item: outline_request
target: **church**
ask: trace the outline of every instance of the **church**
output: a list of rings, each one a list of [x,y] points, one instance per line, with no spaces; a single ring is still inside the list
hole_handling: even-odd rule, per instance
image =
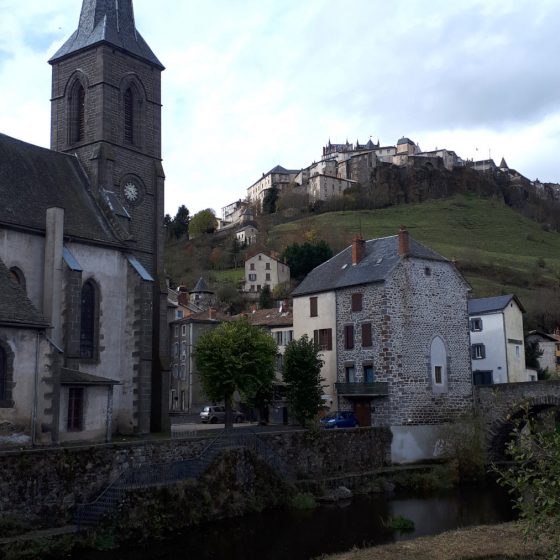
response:
[[[78,28],[49,61],[52,67],[51,146],[49,150],[0,134],[0,436],[19,434],[35,445],[73,441],[110,441],[114,433],[145,433],[166,429],[169,376],[167,310],[167,292],[163,267],[164,175],[161,158],[161,72],[165,69],[135,27],[132,0],[83,0]]]

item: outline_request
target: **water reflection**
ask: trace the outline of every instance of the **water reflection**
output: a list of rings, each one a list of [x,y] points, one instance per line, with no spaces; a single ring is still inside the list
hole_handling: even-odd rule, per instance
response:
[[[438,533],[456,527],[510,520],[513,516],[507,494],[495,487],[478,487],[466,488],[433,498],[407,498],[375,496],[357,496],[350,503],[324,506],[312,511],[271,511],[238,519],[222,521],[191,529],[179,534],[175,534],[164,540],[115,552],[80,554],[80,560],[174,560],[192,558],[199,560],[245,560],[249,558],[260,558],[268,560],[308,560],[322,554],[345,551],[355,546],[359,547],[384,543]],[[383,524],[383,520],[399,514],[415,521],[415,531],[401,535],[388,531]]]

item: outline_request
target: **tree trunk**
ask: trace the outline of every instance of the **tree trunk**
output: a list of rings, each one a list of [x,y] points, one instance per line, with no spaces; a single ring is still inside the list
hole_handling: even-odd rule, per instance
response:
[[[229,397],[224,400],[225,405],[225,430],[232,430],[233,428],[233,419],[232,402],[231,397]]]

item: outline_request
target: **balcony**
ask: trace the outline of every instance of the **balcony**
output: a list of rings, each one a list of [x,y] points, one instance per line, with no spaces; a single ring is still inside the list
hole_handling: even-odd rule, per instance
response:
[[[384,396],[388,396],[388,382],[375,382],[371,383],[355,382],[335,383],[336,390],[339,395],[349,397],[356,397],[363,396],[367,397]]]

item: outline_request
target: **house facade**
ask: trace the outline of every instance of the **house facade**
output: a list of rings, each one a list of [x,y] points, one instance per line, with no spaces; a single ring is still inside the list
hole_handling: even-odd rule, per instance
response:
[[[208,404],[208,400],[204,395],[197,370],[194,350],[199,339],[204,333],[215,328],[222,322],[230,318],[210,308],[205,311],[193,314],[188,317],[170,323],[170,355],[171,377],[170,382],[168,408],[172,424],[176,418],[186,414],[199,412],[204,405]]]
[[[547,370],[550,375],[557,377],[560,376],[560,330],[557,329],[554,333],[548,333],[541,331],[530,331],[525,340],[527,344],[538,343],[539,349],[542,354],[538,359],[540,369]]]
[[[356,237],[352,245],[310,273],[294,293],[294,336],[305,334],[314,338],[322,348],[331,348],[322,352],[325,363],[323,374],[333,395],[333,408],[355,411],[361,425],[391,426],[393,433],[393,461],[405,461],[432,454],[438,427],[470,409],[472,402],[472,391],[469,348],[467,303],[468,285],[452,263],[430,249],[409,238],[408,232],[403,228],[397,236],[366,241]]]
[[[278,285],[290,281],[290,269],[288,265],[280,261],[276,258],[263,252],[260,252],[245,260],[245,278],[244,291],[250,293],[257,294],[267,285],[271,291]]]
[[[473,381],[474,385],[483,384],[493,384],[531,381],[525,365],[525,354],[523,324],[523,318],[524,308],[515,295],[506,295],[493,297],[474,299],[469,300],[469,319]]]
[[[77,30],[52,58],[51,151],[0,134],[0,259],[14,282],[34,309],[24,330],[20,322],[17,333],[7,320],[0,327],[5,400],[0,409],[0,421],[13,424],[13,429],[31,435],[35,443],[110,439],[113,433],[144,433],[165,428],[167,411],[162,399],[168,382],[167,295],[163,271],[163,215],[164,175],[161,162],[161,64],[134,26],[132,0],[115,3],[84,0]],[[28,357],[36,356],[32,368]],[[33,394],[24,388],[33,385]]]

